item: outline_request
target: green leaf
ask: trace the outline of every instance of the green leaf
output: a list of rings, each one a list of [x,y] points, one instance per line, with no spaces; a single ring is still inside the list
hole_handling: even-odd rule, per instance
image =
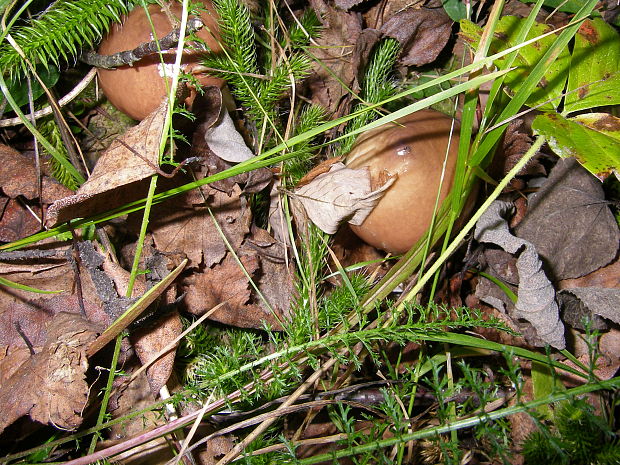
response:
[[[12,78],[7,79],[7,86],[18,106],[22,106],[28,103],[28,88],[26,80],[23,76],[15,76]],[[46,69],[39,66],[37,70],[38,75],[48,88],[54,86],[58,81],[60,74],[57,68],[50,68]],[[37,79],[31,77],[31,82],[33,98],[33,101],[39,98],[45,92]]]
[[[617,173],[620,169],[620,119],[606,113],[592,113],[568,119],[556,114],[539,115],[534,121],[532,127],[535,133],[544,135],[553,151],[561,157],[575,157],[583,166],[600,179],[607,177],[613,171]]]
[[[544,2],[544,6],[555,9],[557,8],[559,11],[572,13],[576,13],[582,6],[582,0],[547,0]],[[535,3],[536,0],[520,0],[524,3]]]
[[[552,369],[546,363],[542,363],[537,361],[532,361],[531,372],[533,394],[533,398],[535,400],[544,398],[562,389],[562,384],[556,381],[556,377],[554,377]],[[552,418],[552,411],[549,404],[544,404],[537,408],[538,412],[543,415],[548,419]]]
[[[567,91],[578,90],[570,93],[566,96],[564,111],[573,112],[594,107],[620,104],[620,37],[614,28],[601,19],[585,20],[575,35],[575,44],[572,56]]]
[[[550,103],[544,105],[541,109],[556,109],[560,102],[560,97],[564,89],[568,75],[570,56],[568,48],[564,48],[556,59],[546,70],[541,80],[525,103],[529,106],[535,106],[554,98]],[[556,39],[556,35],[549,35],[521,49],[514,63],[518,68],[505,77],[505,84],[510,87],[512,92],[517,92],[525,79],[529,76],[533,68],[541,59]],[[495,35],[495,39],[491,46],[493,51],[502,50],[517,45],[516,38],[524,19],[512,16],[504,16],[499,22]],[[530,30],[526,38],[528,40],[544,34],[552,30],[551,26],[539,23],[535,23]]]
[[[442,5],[444,9],[450,18],[454,21],[459,21],[467,17],[467,9],[465,4],[463,0],[442,0]]]

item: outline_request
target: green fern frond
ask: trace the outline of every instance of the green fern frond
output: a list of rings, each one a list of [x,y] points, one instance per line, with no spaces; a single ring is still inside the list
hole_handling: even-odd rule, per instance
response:
[[[28,23],[16,29],[10,33],[31,63],[39,63],[47,68],[51,66],[59,67],[61,62],[75,60],[82,48],[87,47],[93,47],[109,29],[111,22],[119,22],[122,16],[130,10],[139,0],[58,0]],[[28,68],[16,50],[6,42],[0,48],[0,69],[3,74],[7,73],[13,78],[18,74],[28,73]]]

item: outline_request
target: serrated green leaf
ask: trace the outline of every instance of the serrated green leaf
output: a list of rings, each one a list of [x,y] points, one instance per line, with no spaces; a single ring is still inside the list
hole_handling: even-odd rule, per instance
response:
[[[620,36],[613,27],[607,24],[601,19],[585,20],[575,36],[575,44],[571,60],[567,91],[578,90],[566,95],[564,111],[571,112],[602,106],[620,104]]]
[[[567,119],[557,114],[548,114],[537,116],[532,125],[535,134],[540,134],[546,137],[550,146],[555,153],[562,157],[575,157],[583,166],[600,179],[604,179],[612,172],[618,172],[620,168],[620,119],[608,114],[600,113],[592,113],[571,119]]]

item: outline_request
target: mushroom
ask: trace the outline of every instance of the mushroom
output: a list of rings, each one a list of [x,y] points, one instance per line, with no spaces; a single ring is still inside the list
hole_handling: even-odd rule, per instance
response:
[[[372,190],[384,184],[387,177],[398,177],[363,223],[359,226],[350,226],[354,233],[370,245],[391,253],[403,253],[410,249],[427,231],[431,223],[446,152],[450,143],[446,168],[440,195],[440,203],[447,196],[453,181],[458,149],[458,138],[455,133],[450,141],[451,132],[458,133],[458,126],[452,129],[452,118],[432,110],[422,110],[362,134],[356,141],[346,160],[347,167],[356,169],[367,167],[370,173]]]
[[[113,105],[129,116],[140,121],[158,107],[166,94],[166,87],[163,79],[164,70],[158,54],[153,54],[135,62],[132,66],[126,65],[113,69],[99,69],[98,73],[100,84],[106,96]],[[103,55],[109,55],[122,51],[131,50],[143,43],[153,40],[151,26],[143,8],[137,6],[124,20],[122,24],[114,24],[110,31],[101,43],[98,52]],[[216,14],[210,0],[204,0],[203,4],[206,9],[199,17],[205,25],[195,34],[205,41],[213,54],[222,51],[219,41],[219,32]],[[196,74],[201,53],[194,50],[186,50],[182,59],[183,71],[194,75],[202,85],[214,85],[222,88],[226,82],[221,79],[203,73]],[[166,11],[159,5],[151,4],[148,8],[158,38],[161,39],[171,31],[173,27]],[[169,77],[172,73],[172,65],[175,60],[176,48],[163,53],[166,66],[165,75]],[[172,15],[180,17],[183,8],[179,3],[172,1],[167,7]],[[196,95],[194,90],[185,102],[190,105]]]

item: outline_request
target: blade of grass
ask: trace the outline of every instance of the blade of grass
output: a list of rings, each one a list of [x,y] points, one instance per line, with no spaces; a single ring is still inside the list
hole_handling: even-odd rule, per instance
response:
[[[597,3],[597,0],[587,0],[568,26],[560,32],[557,38],[549,48],[538,63],[533,69],[521,86],[500,114],[497,119],[501,121],[505,120],[518,112],[540,81],[550,65],[567,46],[579,28],[582,22],[593,10]],[[476,166],[482,163],[485,158],[499,140],[505,128],[505,125],[486,134],[471,159],[471,165]]]

